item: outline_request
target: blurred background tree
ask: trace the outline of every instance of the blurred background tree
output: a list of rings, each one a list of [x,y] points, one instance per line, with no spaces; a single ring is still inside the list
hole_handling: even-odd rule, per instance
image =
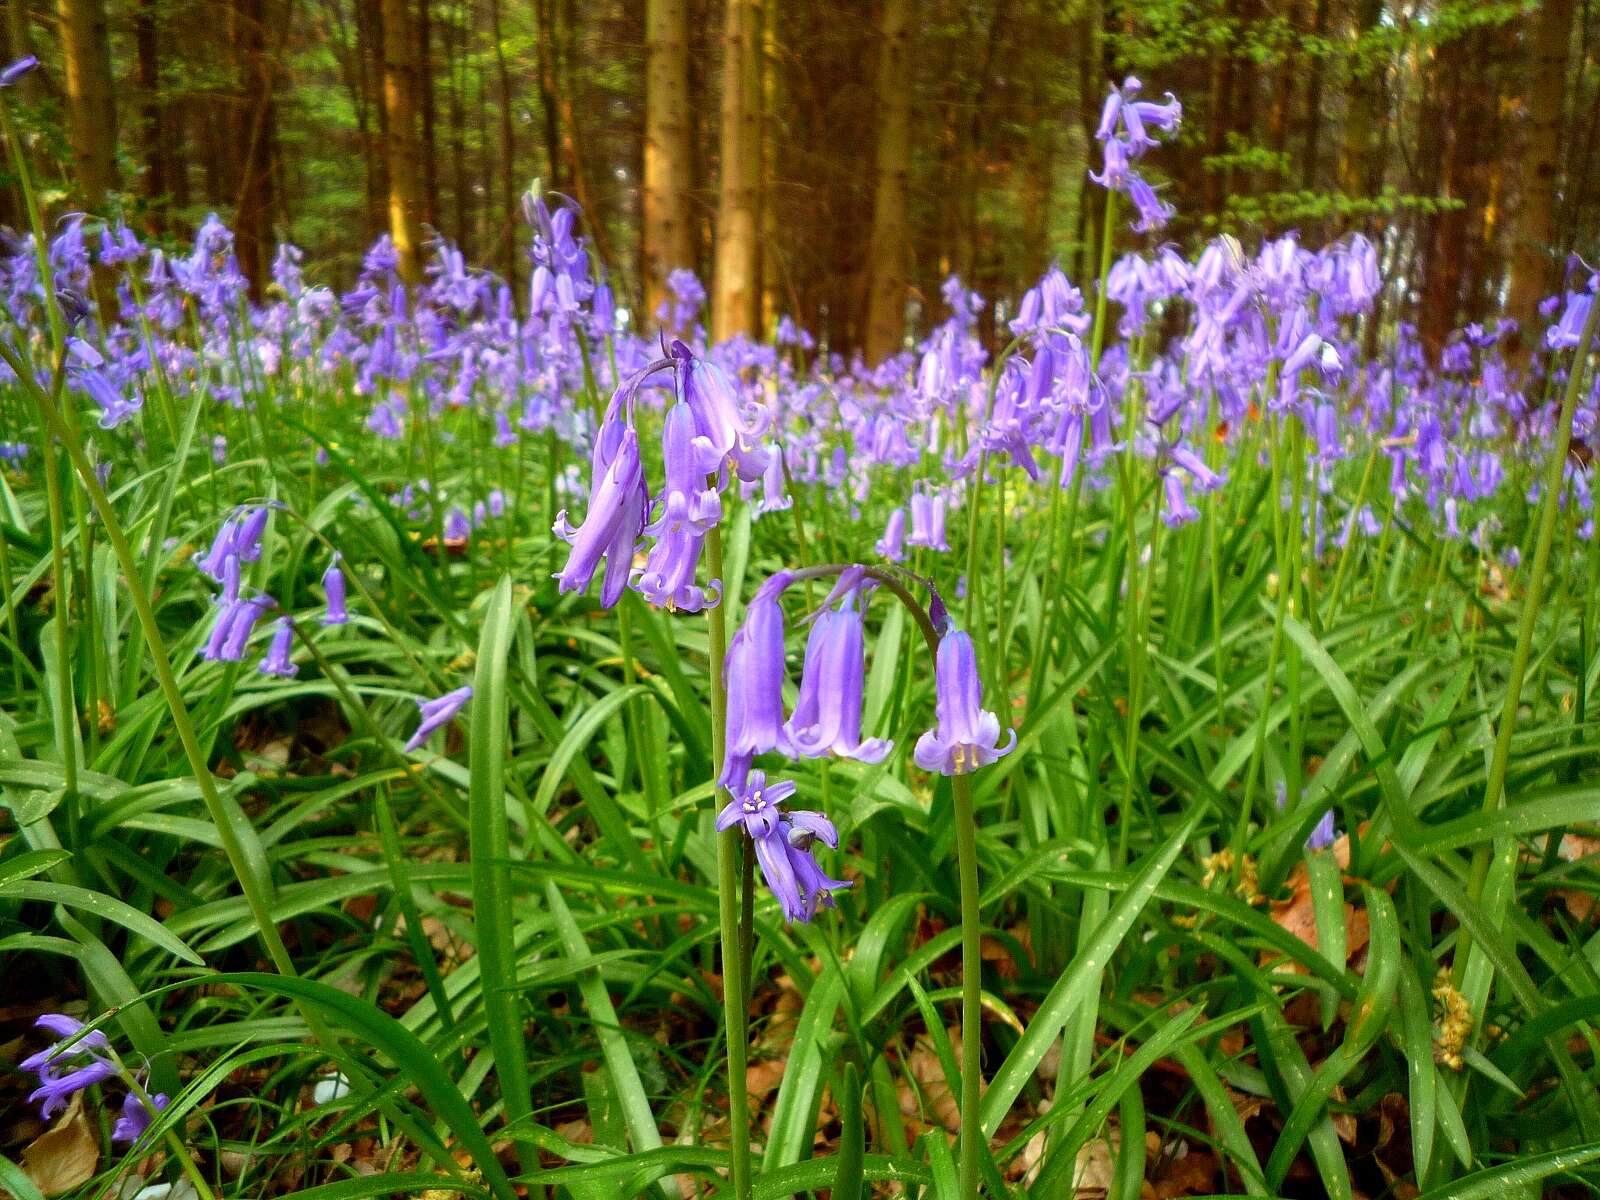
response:
[[[1084,187],[1102,95],[1128,72],[1185,102],[1182,153],[1166,156],[1163,187],[1180,214],[1167,235],[1186,244],[1224,230],[1255,238],[1296,230],[1313,240],[1359,229],[1378,239],[1390,284],[1384,316],[1415,321],[1434,347],[1453,327],[1504,307],[1525,322],[1559,282],[1568,253],[1595,254],[1600,203],[1600,10],[1585,0],[660,0],[3,0],[0,58],[37,51],[47,68],[27,79],[26,116],[47,161],[53,210],[117,211],[155,235],[184,236],[213,209],[237,230],[241,264],[260,290],[277,240],[302,245],[313,277],[344,281],[379,233],[412,238],[422,258],[433,231],[461,245],[470,260],[526,284],[520,195],[534,180],[577,199],[635,321],[650,324],[671,269],[687,265],[706,279],[717,329],[765,332],[788,313],[836,349],[880,358],[941,315],[940,283],[952,272],[985,295],[988,330],[1052,259],[1083,281],[1098,245],[1098,190]],[[0,179],[0,220],[17,224],[14,187]]]

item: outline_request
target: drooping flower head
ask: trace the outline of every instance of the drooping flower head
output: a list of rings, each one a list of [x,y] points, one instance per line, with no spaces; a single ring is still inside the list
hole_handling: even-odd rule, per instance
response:
[[[65,1014],[45,1014],[35,1021],[36,1026],[54,1035],[58,1040],[47,1048],[24,1059],[19,1065],[21,1069],[36,1074],[41,1084],[28,1098],[39,1105],[42,1118],[48,1120],[64,1107],[72,1094],[115,1077],[119,1071],[110,1056],[111,1050],[106,1034],[99,1029],[85,1033],[83,1023]]]
[[[783,688],[786,681],[783,614],[780,597],[794,576],[785,571],[774,574],[758,589],[747,610],[744,621],[730,643],[724,665],[728,717],[725,743],[726,749],[718,780],[736,795],[740,793],[755,755],[778,750],[793,752],[783,714]]]
[[[936,660],[936,727],[924,733],[915,746],[914,759],[922,769],[948,775],[967,774],[995,761],[1015,748],[1017,734],[1011,729],[1008,743],[999,745],[1000,725],[996,714],[982,708],[982,697],[974,647],[970,635],[959,629],[950,629],[940,640]]]
[[[416,699],[421,718],[417,729],[402,748],[408,753],[420,747],[432,733],[452,720],[473,696],[473,688],[468,684],[433,700]]]
[[[810,811],[782,812],[778,805],[792,795],[796,787],[791,780],[767,784],[764,772],[752,769],[719,815],[716,828],[722,832],[738,827],[750,838],[763,876],[788,921],[811,922],[820,907],[833,907],[832,893],[852,886],[848,882],[832,879],[816,863],[812,848],[818,840],[830,848],[838,848],[838,835],[834,824],[823,814]]]
[[[816,616],[808,641],[801,684],[794,712],[786,726],[791,745],[801,757],[823,757],[831,754],[867,763],[881,762],[892,749],[892,741],[876,738],[862,740],[861,731],[864,681],[864,626],[858,602],[864,592],[862,572],[858,569],[841,576],[839,607],[826,607]]]

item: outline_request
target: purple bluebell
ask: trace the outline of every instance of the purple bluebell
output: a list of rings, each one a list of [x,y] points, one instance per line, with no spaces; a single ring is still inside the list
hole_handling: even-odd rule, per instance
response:
[[[293,628],[290,618],[284,616],[276,622],[268,651],[259,665],[259,669],[262,674],[290,679],[297,674],[299,668],[291,659]]]
[[[0,70],[0,88],[10,87],[16,83],[26,74],[38,67],[39,61],[35,55],[27,55],[12,62]]]
[[[432,733],[452,720],[473,696],[473,689],[469,684],[432,700],[416,699],[421,718],[417,729],[404,745],[403,750],[408,753],[418,749]]]
[[[1008,730],[1009,740],[1003,747],[999,743],[1001,726],[995,713],[982,708],[982,697],[975,652],[970,635],[960,629],[951,629],[941,638],[937,652],[935,680],[937,725],[919,738],[914,751],[915,762],[924,770],[950,775],[970,773],[1009,753],[1016,745],[1016,731]]]
[[[218,606],[218,613],[206,646],[201,649],[201,657],[208,661],[238,662],[243,659],[245,648],[258,620],[274,606],[270,597],[261,597],[225,601]]]
[[[739,826],[750,837],[762,875],[788,921],[811,922],[820,907],[833,907],[832,892],[852,886],[847,882],[832,879],[823,872],[813,857],[812,848],[817,841],[836,849],[838,842],[837,830],[823,814],[806,811],[785,814],[777,806],[794,792],[794,783],[785,781],[768,785],[763,771],[753,769],[718,816],[717,828],[724,831]]]
[[[950,548],[945,537],[946,502],[943,492],[930,493],[920,489],[913,492],[910,499],[911,531],[905,542],[910,546],[926,548],[942,552],[949,552]]]
[[[784,722],[783,689],[786,679],[783,614],[780,597],[794,576],[782,570],[763,583],[751,601],[742,624],[730,643],[724,665],[728,720],[725,741],[725,756],[718,780],[736,794],[740,792],[755,755],[775,750],[794,751]]]
[[[649,499],[640,462],[636,431],[618,420],[602,428],[592,461],[592,486],[588,511],[581,525],[575,529],[567,522],[565,509],[560,512],[552,529],[572,546],[566,564],[556,576],[561,592],[586,590],[602,560],[607,564],[600,599],[605,608],[614,607],[626,589],[637,540],[644,526]]]
[[[695,416],[687,404],[679,402],[668,411],[663,427],[664,489],[658,499],[659,515],[642,531],[656,540],[634,586],[652,603],[672,610],[697,611],[718,601],[722,581],[712,579],[709,591],[696,584],[697,570],[706,533],[720,521],[722,508],[717,490],[707,486],[708,476],[718,468],[720,457],[709,440],[698,432]]]
[[[889,515],[883,536],[875,543],[875,550],[880,556],[895,562],[901,562],[905,557],[905,511],[903,507],[896,507]]]
[[[1568,293],[1560,319],[1546,331],[1546,346],[1552,350],[1571,349],[1577,345],[1594,299],[1593,290],[1586,290]]]
[[[321,623],[329,626],[346,624],[349,619],[347,607],[346,580],[341,567],[341,556],[337,552],[325,570],[321,579],[326,598],[326,609]]]
[[[855,606],[857,593],[845,596],[842,607],[824,609],[815,619],[808,641],[800,687],[794,712],[786,726],[792,746],[802,757],[823,757],[831,754],[867,763],[881,762],[893,748],[892,741],[876,738],[861,740],[864,675],[864,632],[862,616]]]
[[[150,1094],[149,1098],[153,1111],[134,1093],[130,1091],[124,1100],[120,1115],[113,1125],[112,1138],[114,1142],[132,1143],[137,1141],[149,1127],[155,1115],[167,1107],[170,1099],[163,1093]]]
[[[1306,850],[1314,852],[1327,850],[1334,844],[1338,835],[1333,811],[1331,809],[1324,812],[1306,840],[1305,845]]]
[[[70,1095],[117,1076],[118,1068],[106,1055],[110,1054],[110,1043],[102,1030],[85,1033],[83,1023],[64,1014],[44,1014],[34,1024],[59,1039],[49,1047],[24,1059],[19,1065],[22,1070],[36,1074],[41,1085],[28,1096],[30,1101],[39,1104],[42,1117],[47,1120],[65,1106]]]

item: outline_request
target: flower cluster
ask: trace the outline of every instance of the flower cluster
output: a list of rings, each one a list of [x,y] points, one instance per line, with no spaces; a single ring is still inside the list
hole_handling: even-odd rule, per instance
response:
[[[139,1140],[156,1114],[169,1104],[166,1094],[149,1094],[145,1087],[145,1072],[130,1075],[117,1058],[104,1031],[87,1029],[81,1021],[63,1014],[47,1014],[37,1018],[35,1025],[58,1039],[51,1046],[22,1060],[20,1068],[36,1075],[40,1086],[29,1095],[30,1101],[39,1104],[42,1117],[48,1121],[65,1106],[72,1095],[104,1082],[120,1081],[128,1088],[119,1117],[113,1125],[112,1140],[129,1143]]]
[[[1103,187],[1125,193],[1139,214],[1134,229],[1140,232],[1157,232],[1175,215],[1172,206],[1158,198],[1148,181],[1134,169],[1134,164],[1158,144],[1153,133],[1169,134],[1176,131],[1182,116],[1182,105],[1169,93],[1164,102],[1156,103],[1138,99],[1143,87],[1137,78],[1129,75],[1119,89],[1111,90],[1104,104],[1095,137],[1102,143],[1103,163],[1100,173],[1090,172],[1090,178]]]
[[[565,566],[556,575],[561,591],[584,591],[604,561],[601,603],[612,608],[630,585],[653,604],[673,610],[695,612],[720,601],[721,580],[698,583],[698,568],[706,536],[722,520],[722,495],[731,471],[748,484],[764,478],[772,452],[759,443],[768,419],[763,407],[744,404],[730,375],[680,341],[674,341],[667,357],[648,364],[618,386],[609,403],[591,451],[591,487],[587,512],[580,526],[572,527],[563,509],[552,527],[571,546]],[[661,441],[664,475],[661,490],[652,497],[641,460],[636,409],[640,388],[662,371],[670,374],[674,401],[663,418]],[[632,566],[641,536],[654,539],[643,568]]]

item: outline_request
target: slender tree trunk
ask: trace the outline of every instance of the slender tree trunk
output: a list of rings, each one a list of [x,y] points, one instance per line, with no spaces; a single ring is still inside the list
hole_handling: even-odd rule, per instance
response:
[[[720,170],[712,312],[713,336],[719,340],[740,333],[756,335],[758,268],[759,107],[758,12],[752,0],[726,0],[720,138]]]
[[[491,30],[494,46],[498,87],[499,129],[501,168],[502,223],[498,240],[505,276],[514,296],[518,289],[517,277],[516,232],[518,217],[516,151],[513,122],[513,96],[508,65],[505,57],[502,32],[500,0],[490,0]]]
[[[230,40],[235,55],[236,101],[232,108],[229,135],[234,162],[233,187],[236,209],[233,221],[236,255],[254,296],[259,298],[265,281],[270,250],[269,218],[271,97],[271,73],[267,52],[266,3],[262,0],[236,0],[230,11]]]
[[[465,132],[464,69],[461,64],[461,44],[464,39],[465,17],[459,17],[452,5],[447,26],[446,52],[450,85],[448,107],[449,111],[453,220],[454,238],[465,254],[468,250],[469,228],[468,197],[470,188],[466,171]]]
[[[69,136],[76,178],[85,208],[92,213],[102,212],[107,194],[118,186],[116,158],[116,113],[107,21],[104,0],[58,0],[63,56],[65,62]]]
[[[431,0],[417,0],[418,94],[416,100],[421,116],[421,155],[423,175],[423,194],[422,219],[428,225],[437,229],[441,223],[440,189],[437,165],[436,144],[437,111],[433,43],[433,24]]]
[[[415,115],[412,103],[416,67],[407,0],[383,0],[383,89],[387,126],[385,142],[389,181],[388,194],[389,230],[399,258],[399,274],[408,284],[415,284],[421,280],[421,235],[420,230],[421,190]]]
[[[880,28],[881,44],[876,94],[879,115],[874,202],[870,246],[865,349],[868,364],[877,364],[900,349],[904,340],[908,265],[907,200],[910,160],[910,59],[909,0],[884,0]]]
[[[1526,80],[1527,142],[1522,171],[1522,201],[1514,232],[1507,314],[1519,323],[1521,334],[1518,357],[1525,362],[1539,324],[1538,304],[1560,285],[1560,265],[1556,256],[1558,191],[1567,66],[1575,11],[1575,0],[1545,0],[1528,18],[1530,51]]]
[[[761,85],[762,101],[761,132],[761,192],[760,203],[761,253],[761,297],[758,327],[766,331],[774,328],[783,308],[780,276],[785,274],[787,266],[780,250],[778,143],[780,137],[778,19],[780,0],[766,0],[762,10]]]
[[[386,110],[382,97],[383,62],[383,15],[380,0],[355,0],[356,40],[352,55],[356,70],[357,119],[363,142],[367,219],[367,239],[371,240],[389,227],[385,201],[388,191],[388,174],[384,156],[387,124]]]
[[[1443,121],[1438,156],[1440,195],[1449,203],[1434,214],[1428,227],[1418,324],[1423,344],[1436,357],[1455,322],[1460,302],[1468,219],[1463,192],[1465,180],[1463,161],[1468,151],[1462,142],[1472,134],[1460,120]],[[1481,83],[1469,77],[1470,32],[1449,39],[1439,47],[1436,60],[1440,71],[1439,91],[1445,98],[1443,112],[1460,115],[1467,105],[1465,92]]]
[[[1303,190],[1316,190],[1319,171],[1323,115],[1322,110],[1325,69],[1325,53],[1319,52],[1312,56],[1307,86],[1307,103],[1304,148],[1300,181]],[[1316,0],[1312,26],[1313,34],[1320,44],[1326,36],[1328,13],[1328,0]]]
[[[144,193],[150,205],[149,226],[153,232],[162,233],[166,227],[164,208],[171,198],[170,142],[160,75],[160,43],[159,0],[138,0],[134,15],[138,83],[140,91],[141,138],[146,166]]]
[[[1339,186],[1344,195],[1355,199],[1373,194],[1375,175],[1382,174],[1376,151],[1382,124],[1383,67],[1380,63],[1369,61],[1363,56],[1362,36],[1378,28],[1383,12],[1383,0],[1358,0],[1353,32],[1357,45],[1352,49],[1348,86],[1348,111],[1339,165]]]
[[[689,0],[646,0],[645,134],[643,164],[643,219],[642,223],[644,319],[652,322],[666,297],[666,279],[671,270],[696,266],[693,219],[690,204],[693,154],[688,99],[689,77]]]
[[[564,164],[561,152],[560,114],[557,96],[557,43],[555,27],[554,0],[534,0],[539,45],[539,88],[544,135],[547,175],[545,184],[559,191],[568,191],[572,185],[564,173]]]

